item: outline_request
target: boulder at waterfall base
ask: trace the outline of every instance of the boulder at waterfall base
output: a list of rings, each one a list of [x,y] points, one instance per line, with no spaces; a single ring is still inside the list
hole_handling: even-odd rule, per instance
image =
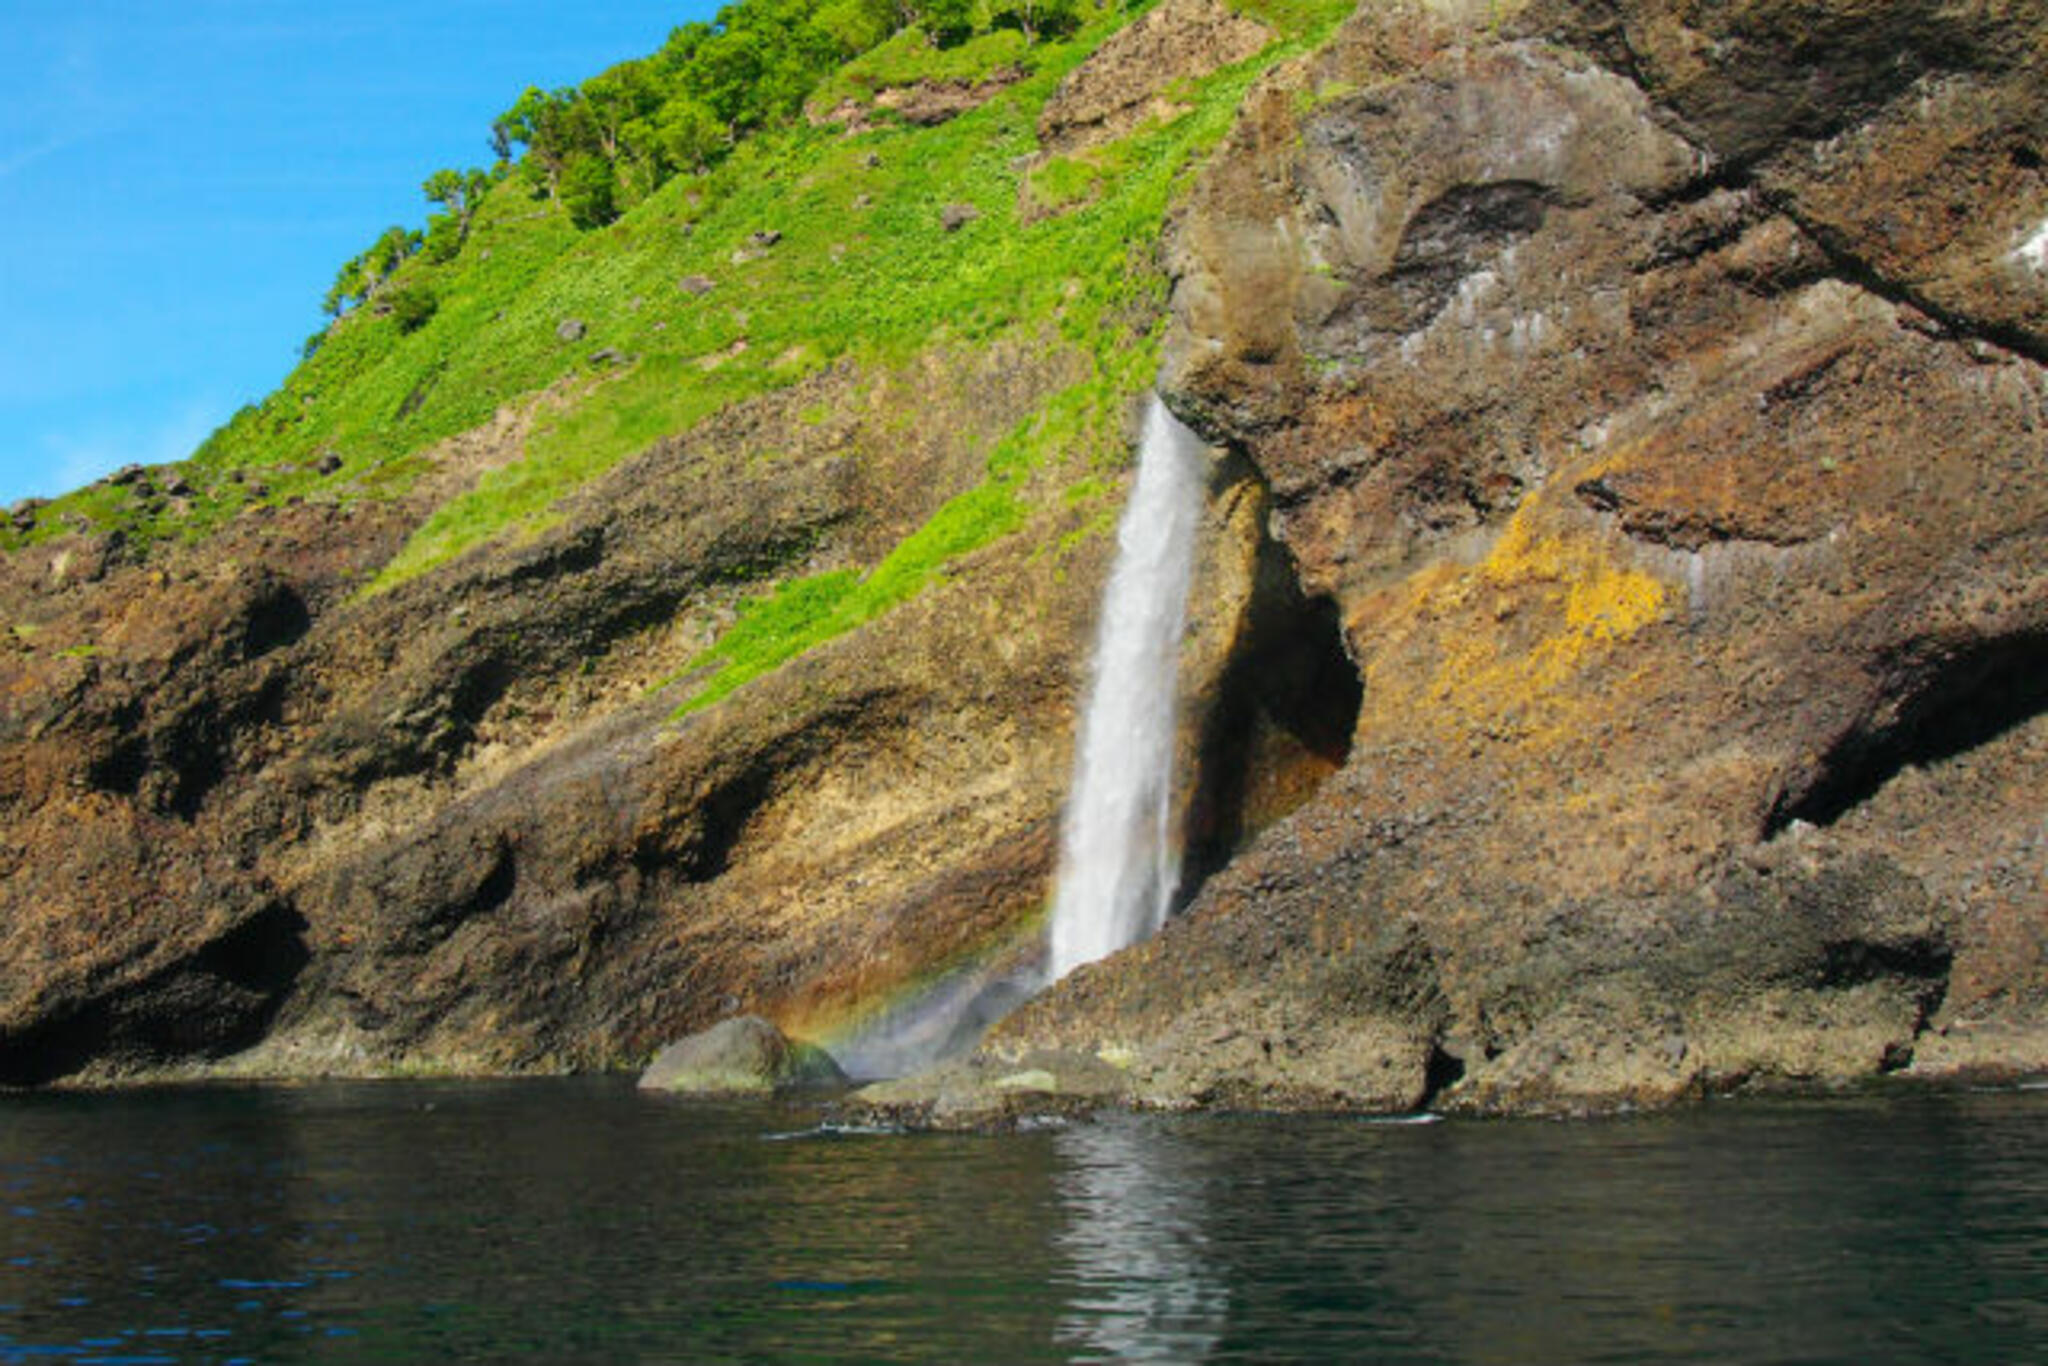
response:
[[[815,1045],[789,1039],[771,1023],[753,1015],[724,1021],[661,1049],[639,1079],[639,1088],[689,1095],[732,1095],[763,1094],[783,1090],[843,1085],[847,1078],[829,1054]]]

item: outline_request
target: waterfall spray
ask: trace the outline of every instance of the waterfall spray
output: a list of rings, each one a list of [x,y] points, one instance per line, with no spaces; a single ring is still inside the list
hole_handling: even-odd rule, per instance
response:
[[[1178,883],[1180,853],[1170,828],[1179,647],[1204,483],[1203,443],[1154,397],[1147,410],[1133,491],[1119,524],[1117,556],[1104,600],[1077,752],[1074,780],[1063,826],[1061,860],[1051,920],[1050,980],[1153,934],[1163,922]]]

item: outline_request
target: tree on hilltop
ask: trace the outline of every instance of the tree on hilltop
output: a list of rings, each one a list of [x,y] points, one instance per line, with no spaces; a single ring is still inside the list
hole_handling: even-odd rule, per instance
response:
[[[597,146],[597,123],[578,89],[566,87],[546,92],[531,86],[493,125],[494,137],[508,147],[519,143],[527,149],[528,159],[540,167],[548,194],[552,197],[559,191],[562,174],[577,151]]]
[[[384,231],[369,248],[344,264],[323,301],[323,310],[331,315],[337,316],[373,298],[407,258],[423,244],[423,234],[393,225]]]
[[[466,236],[477,207],[492,184],[490,172],[473,168],[460,172],[450,169],[436,170],[422,185],[423,192],[429,203],[439,204],[455,219],[459,233]]]
[[[557,194],[573,225],[585,229],[604,226],[618,217],[616,198],[617,177],[612,164],[595,154],[579,152],[572,154],[562,173]]]
[[[476,213],[485,195],[498,178],[488,171],[474,168],[465,171],[439,169],[423,183],[422,190],[429,203],[441,205],[445,212],[429,216],[423,252],[430,261],[443,264],[459,254],[468,237]],[[506,170],[504,163],[500,163],[500,176]]]

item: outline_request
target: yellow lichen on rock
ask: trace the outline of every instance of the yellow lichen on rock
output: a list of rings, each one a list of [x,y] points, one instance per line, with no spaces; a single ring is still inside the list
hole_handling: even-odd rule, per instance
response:
[[[1397,648],[1375,657],[1367,667],[1367,705],[1406,726],[1428,716],[1441,727],[1547,746],[1564,739],[1580,709],[1600,706],[1608,691],[1578,695],[1568,685],[1608,659],[1615,649],[1663,616],[1673,590],[1658,578],[1612,559],[1595,538],[1574,532],[1535,531],[1526,515],[1515,516],[1485,560],[1471,567],[1435,566],[1414,576],[1388,617],[1410,621],[1389,633]],[[1435,666],[1417,669],[1416,653],[1433,647]]]

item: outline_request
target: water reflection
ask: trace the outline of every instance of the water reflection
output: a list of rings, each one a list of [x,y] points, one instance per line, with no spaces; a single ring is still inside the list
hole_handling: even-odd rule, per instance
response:
[[[1115,1120],[1061,1132],[1056,1139],[1058,1198],[1067,1220],[1057,1240],[1072,1285],[1055,1340],[1075,1350],[1077,1360],[1197,1361],[1206,1358],[1222,1338],[1230,1303],[1229,1289],[1214,1267],[1204,1217],[1211,1199],[1208,1151],[1164,1126],[1141,1121]]]

